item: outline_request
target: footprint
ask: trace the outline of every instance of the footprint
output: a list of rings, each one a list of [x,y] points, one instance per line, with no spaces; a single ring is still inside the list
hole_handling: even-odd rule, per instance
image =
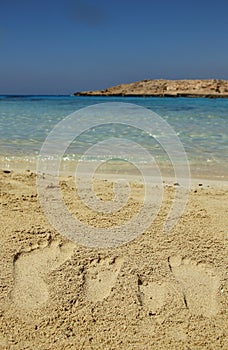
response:
[[[171,284],[167,282],[160,283],[160,284],[156,282],[152,282],[145,285],[140,285],[140,282],[139,285],[139,296],[138,296],[142,304],[146,306],[149,312],[149,315],[156,315],[160,314],[165,307],[166,305],[170,305],[175,295],[175,291]]]
[[[3,335],[0,331],[0,349],[8,349],[8,341],[5,335]]]
[[[13,302],[20,308],[27,309],[29,310],[39,308],[45,304],[49,297],[48,287],[44,280],[45,275],[58,267],[71,257],[75,246],[72,242],[61,245],[57,242],[53,242],[44,248],[38,248],[29,252],[19,254],[14,261],[14,288],[12,294]]]
[[[118,276],[120,270],[124,259],[119,258],[113,259],[108,258],[106,259],[102,259],[99,261],[94,261],[88,271],[86,278],[85,285],[86,291],[86,295],[89,300],[93,302],[101,301],[109,296]]]
[[[174,275],[176,279],[181,285],[186,306],[193,314],[206,316],[207,317],[211,317],[216,315],[218,311],[218,305],[216,297],[220,282],[218,277],[214,275],[212,270],[207,268],[202,264],[198,265],[195,263],[187,259],[183,259],[178,256],[174,257],[169,257],[169,264],[170,268]]]

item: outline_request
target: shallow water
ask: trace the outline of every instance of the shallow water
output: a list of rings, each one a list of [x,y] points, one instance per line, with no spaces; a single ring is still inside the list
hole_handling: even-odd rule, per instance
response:
[[[13,163],[30,164],[34,163],[39,155],[40,149],[46,137],[56,124],[68,115],[81,108],[94,104],[108,102],[126,102],[136,104],[152,110],[165,119],[174,129],[183,144],[188,157],[192,173],[212,177],[227,178],[228,174],[228,99],[180,98],[168,98],[96,97],[52,96],[0,96],[0,143],[1,167],[12,167]],[[67,150],[64,157],[65,168],[70,168],[69,163],[79,159],[88,147],[110,137],[123,137],[140,144],[148,150],[162,167],[170,168],[171,164],[165,152],[153,138],[130,128],[112,124],[111,129],[109,124],[86,132],[74,141]]]

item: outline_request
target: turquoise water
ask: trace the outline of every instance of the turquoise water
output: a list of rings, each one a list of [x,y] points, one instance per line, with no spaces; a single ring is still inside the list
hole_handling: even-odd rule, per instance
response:
[[[183,144],[192,167],[218,170],[220,176],[227,176],[228,138],[228,99],[179,98],[166,98],[98,97],[51,96],[0,96],[0,154],[3,159],[11,159],[15,157],[34,157],[38,155],[43,142],[48,134],[58,122],[71,113],[81,108],[94,104],[108,102],[129,102],[148,108],[160,115],[173,127]],[[129,128],[119,128],[115,125],[111,130],[109,125],[86,133],[72,143],[66,153],[66,158],[77,157],[90,145],[111,136],[124,136],[142,144],[147,147],[158,160],[166,162],[166,156],[163,151],[152,138]]]

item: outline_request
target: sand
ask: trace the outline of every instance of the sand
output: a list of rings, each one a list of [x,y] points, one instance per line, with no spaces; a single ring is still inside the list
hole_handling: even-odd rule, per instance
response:
[[[50,224],[44,214],[37,197],[36,184],[36,175],[30,171],[20,173],[0,171],[1,232],[0,333],[0,349],[124,349],[128,350],[133,349],[227,349],[227,336],[226,332],[227,318],[226,312],[228,287],[225,267],[227,262],[228,194],[227,182],[211,182],[207,180],[195,180],[191,189],[187,206],[182,216],[173,229],[166,235],[162,229],[169,209],[171,205],[175,187],[172,183],[165,184],[165,196],[160,210],[153,224],[141,235],[131,242],[115,248],[92,248],[81,246],[60,235]],[[140,206],[143,196],[142,186],[138,184],[132,185],[132,193],[126,208],[111,217],[107,215],[101,216],[87,209],[75,195],[73,178],[67,177],[61,180],[61,187],[65,201],[73,215],[79,215],[80,219],[96,226],[108,227],[119,224],[136,213]],[[96,185],[96,191],[103,200],[112,199],[112,184],[108,181],[99,180]]]

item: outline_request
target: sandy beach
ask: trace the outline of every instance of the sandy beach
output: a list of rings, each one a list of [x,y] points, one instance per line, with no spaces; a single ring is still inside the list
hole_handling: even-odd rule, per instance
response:
[[[23,1],[1,1],[0,22],[1,71],[0,80],[0,350],[228,350],[228,277],[227,273],[228,209],[228,52],[227,40],[228,26],[228,1],[115,1],[65,0]]]
[[[162,229],[173,198],[175,187],[172,183],[165,182],[164,188],[165,192],[164,199],[158,215],[150,228],[133,241],[112,249],[95,249],[81,246],[64,238],[51,226],[43,212],[37,197],[36,174],[30,171],[16,172],[2,170],[0,174],[1,208],[1,272],[0,349],[143,349],[227,349],[226,324],[227,280],[225,267],[227,262],[228,192],[227,182],[203,180],[193,180],[188,203],[182,216],[173,229],[166,235]],[[141,184],[131,184],[131,195],[125,208],[114,215],[99,215],[86,208],[75,194],[73,177],[61,178],[60,184],[64,199],[72,214],[78,216],[83,221],[98,227],[108,227],[120,224],[128,219],[138,211],[143,198],[143,189]],[[96,191],[103,200],[110,200],[113,195],[111,182],[99,180],[96,185]]]

